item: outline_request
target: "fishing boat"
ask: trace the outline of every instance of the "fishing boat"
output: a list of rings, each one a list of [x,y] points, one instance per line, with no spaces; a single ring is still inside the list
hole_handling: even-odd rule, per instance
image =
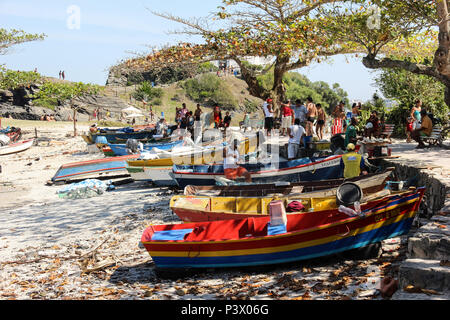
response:
[[[7,155],[22,152],[27,150],[32,147],[33,143],[34,143],[34,139],[29,139],[31,140],[27,140],[19,142],[6,145],[7,146],[0,147],[0,155]]]
[[[222,139],[204,143],[198,147],[192,142],[189,146],[173,148],[170,152],[162,150],[157,152],[154,159],[140,159],[128,161],[128,170],[132,177],[136,181],[143,181],[152,182],[158,186],[176,186],[177,182],[172,177],[173,164],[187,164],[191,165],[196,164],[223,163],[223,151],[225,147]],[[238,148],[241,154],[248,155],[254,153],[258,147],[257,143],[252,143],[252,140],[247,137],[242,142]]]
[[[310,183],[300,183],[287,187],[271,185],[266,185],[269,187],[255,188],[258,192],[245,189],[236,191],[225,191],[222,196],[216,193],[199,195],[179,195],[171,197],[170,206],[171,210],[184,222],[199,222],[220,220],[237,219],[252,217],[260,217],[269,213],[269,204],[276,199],[283,199],[286,207],[292,202],[296,201],[302,203],[304,210],[311,211],[318,211],[338,208],[339,204],[337,197],[340,185],[326,189],[326,184],[322,186],[311,186]],[[347,184],[350,182],[359,187],[362,194],[367,198],[381,197],[385,196],[388,190],[384,190],[391,170],[384,173],[365,178],[356,179],[344,182]],[[185,189],[192,193],[194,187],[189,186]],[[329,180],[334,182],[341,180]],[[257,194],[264,194],[260,196]]]
[[[341,175],[340,163],[342,155],[315,159],[305,158],[275,163],[269,163],[245,164],[241,165],[250,173],[253,182],[257,183],[260,182],[267,183],[284,181],[285,182],[319,181],[329,179],[338,179]],[[172,176],[180,188],[184,188],[188,185],[203,186],[210,186],[215,185],[218,178],[226,179],[224,171],[223,164],[215,164],[211,165],[174,165],[173,169]]]
[[[51,180],[53,183],[60,182],[70,182],[87,179],[103,178],[122,177],[130,176],[126,168],[127,166],[126,160],[135,159],[139,156],[137,155],[126,155],[128,156],[105,158],[94,160],[78,162],[64,165],[60,167],[54,176]]]
[[[3,134],[5,134],[9,139],[9,143],[15,143],[19,141],[22,136],[22,133],[20,128],[13,127],[9,127],[9,126],[5,129],[0,130],[0,135]]]
[[[183,144],[183,140],[173,141],[175,142],[163,143],[143,144],[144,151],[150,151],[154,148],[156,148],[159,150],[170,150],[174,148],[175,147],[180,146]],[[108,145],[112,151],[116,156],[121,156],[128,155],[126,144],[108,144]]]
[[[155,133],[154,128],[147,128],[143,130],[137,131],[133,128],[121,128],[119,129],[100,129],[96,132],[83,135],[82,134],[82,138],[89,144],[95,144],[97,138],[102,136],[105,137],[108,142],[113,144],[123,142],[121,141],[126,141],[129,139],[143,140],[144,139],[152,139]]]
[[[141,242],[152,258],[158,269],[193,269],[237,267],[280,264],[326,256],[359,248],[408,233],[416,215],[425,192],[425,188],[418,188],[365,205],[359,215],[350,216],[337,210],[330,210],[287,215],[285,224],[274,224],[270,217],[263,217],[185,224],[149,226],[142,235]]]
[[[253,183],[244,183],[236,185],[220,186],[222,185],[210,186],[196,186],[190,185],[185,187],[184,192],[184,196],[199,196],[240,197],[263,197],[272,194],[279,194],[288,195],[292,193],[309,192],[326,189],[337,188],[345,182],[353,182],[360,186],[364,193],[374,193],[382,190],[385,186],[395,168],[391,167],[379,173],[373,173],[363,176],[356,177],[351,179],[336,179],[295,183],[285,182],[280,182],[269,184],[263,183],[259,184]]]

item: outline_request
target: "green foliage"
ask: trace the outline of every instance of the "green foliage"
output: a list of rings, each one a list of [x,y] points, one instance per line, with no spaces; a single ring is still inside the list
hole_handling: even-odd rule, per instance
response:
[[[13,90],[20,88],[28,87],[31,85],[41,82],[41,75],[37,73],[33,72],[16,71],[10,70],[0,70],[0,89]]]
[[[69,100],[86,95],[93,95],[97,94],[101,91],[101,87],[97,85],[90,84],[86,84],[81,82],[75,83],[63,83],[61,82],[45,81],[37,93],[33,95],[35,104],[40,106],[47,107],[54,110],[54,107],[63,103]]]
[[[238,107],[238,103],[234,97],[232,91],[227,83],[219,78],[213,74],[203,74],[197,78],[191,79],[184,81],[181,85],[185,90],[187,95],[192,99],[198,103],[207,103],[211,104],[217,103],[223,107],[234,108]]]
[[[152,87],[151,83],[147,81],[143,81],[139,86],[133,94],[133,96],[136,100],[141,101],[152,102],[150,101],[159,99],[160,102],[164,94],[163,90],[160,88],[156,88]],[[155,102],[152,103],[156,104]]]
[[[292,101],[299,99],[304,101],[310,96],[316,104],[320,102],[327,113],[331,113],[336,105],[341,101],[343,101],[348,105],[349,101],[347,92],[341,88],[339,84],[334,84],[332,88],[324,81],[315,82],[311,82],[307,77],[296,72],[288,72],[283,78],[283,83],[286,89],[286,97]],[[266,75],[258,77],[259,82],[266,90],[270,89],[271,84],[273,84],[273,73],[269,71]]]
[[[436,117],[443,118],[447,115],[450,110],[445,101],[445,86],[438,81],[426,76],[414,74],[404,70],[390,69],[384,69],[376,79],[376,83],[385,97],[397,101],[398,105],[389,112],[387,118],[389,123],[396,124],[396,134],[404,134],[404,126],[406,119],[410,114],[412,108],[416,100],[420,99],[428,112],[432,112]]]
[[[22,30],[13,29],[9,30],[0,27],[0,54],[6,54],[9,47],[23,43],[33,41],[42,40],[47,36],[44,34],[29,34]]]
[[[216,66],[209,62],[199,64],[195,65],[187,65],[176,67],[166,67],[156,70],[152,70],[144,73],[140,72],[132,72],[127,75],[127,84],[128,86],[136,84],[140,84],[145,81],[152,82],[156,84],[170,84],[176,82],[185,80],[200,74],[211,72],[215,72],[219,69]]]

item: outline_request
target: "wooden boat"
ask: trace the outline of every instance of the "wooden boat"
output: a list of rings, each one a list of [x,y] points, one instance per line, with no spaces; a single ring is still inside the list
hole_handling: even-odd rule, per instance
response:
[[[287,187],[271,185],[263,186],[261,188],[253,186],[254,191],[246,191],[249,189],[243,189],[235,191],[221,190],[210,192],[195,194],[196,187],[190,186],[186,187],[185,193],[194,193],[194,195],[176,196],[172,197],[170,203],[170,207],[175,214],[184,222],[197,222],[255,217],[268,214],[268,206],[271,201],[276,198],[288,198],[291,200],[286,200],[286,205],[290,202],[296,200],[301,200],[307,211],[313,207],[315,211],[320,210],[336,208],[336,197],[339,186],[345,182],[351,182],[357,184],[361,189],[364,195],[370,195],[375,194],[383,190],[386,185],[393,168],[391,168],[380,174],[375,174],[365,177],[357,178],[345,181],[340,179],[327,181],[323,181],[322,187],[318,182],[313,182],[297,183]]]
[[[339,205],[337,198],[338,187],[329,189],[302,193],[303,189],[300,192],[287,195],[277,194],[270,194],[264,197],[229,197],[187,196],[175,196],[171,198],[170,207],[175,214],[184,222],[198,222],[247,218],[264,216],[269,214],[269,206],[272,201],[281,200],[286,208],[292,201],[300,202],[304,207],[304,211],[320,211],[333,209],[337,209]],[[379,191],[374,193],[363,193],[365,196],[362,201],[367,203],[368,199],[381,198],[390,194],[390,190],[382,190],[384,186],[372,189],[379,189]]]
[[[175,147],[180,146],[183,144],[183,140],[173,141],[175,142],[165,143],[144,144],[144,151],[150,151],[154,148],[156,148],[160,150],[170,150],[174,148]],[[107,144],[116,156],[121,156],[128,155],[126,144]]]
[[[22,152],[27,150],[32,147],[33,143],[34,143],[34,139],[29,139],[31,140],[27,140],[16,143],[5,145],[7,146],[0,147],[0,155],[7,155]]]
[[[20,128],[12,127],[8,127],[8,128],[0,130],[0,134],[4,134],[9,137],[10,141],[10,143],[15,143],[19,141],[22,136],[22,133]]]
[[[251,175],[253,182],[257,183],[288,182],[315,181],[340,178],[341,174],[340,163],[342,156],[331,156],[333,157],[314,159],[306,158],[289,161],[280,162],[275,164],[266,164],[262,163],[254,164],[243,164],[242,167],[246,168]],[[207,186],[216,185],[216,178],[225,178],[223,165],[196,165],[190,166],[182,165],[180,166],[174,165],[172,175],[180,188],[184,188],[188,185],[203,186]]]
[[[336,210],[287,215],[287,225],[270,226],[271,218],[266,217],[184,224],[149,226],[142,235],[141,242],[152,258],[158,269],[221,268],[280,264],[326,256],[365,246],[405,234],[409,231],[419,208],[425,189],[421,188],[386,198],[380,202],[369,203],[362,208],[362,216],[351,217]]]
[[[147,139],[151,139],[155,133],[154,129],[150,128],[145,129],[141,131],[131,131],[130,128],[128,132],[124,132],[124,128],[120,129],[101,129],[94,133],[90,133],[82,136],[85,141],[89,144],[94,144],[97,138],[98,137],[103,136],[107,139],[108,143],[120,143],[120,141],[126,141],[129,139],[134,139],[138,140]]]
[[[189,147],[175,148],[170,152],[161,151],[156,155],[161,158],[148,160],[140,160],[140,159],[128,161],[128,170],[130,174],[135,181],[143,181],[152,182],[158,186],[176,186],[177,182],[173,178],[171,174],[173,169],[173,164],[187,164],[191,165],[196,164],[219,163],[223,163],[223,140],[206,143],[199,147]],[[251,144],[250,139],[246,138],[239,148],[240,153],[245,154],[253,153],[259,147],[255,144]]]
[[[284,182],[269,184],[249,184],[245,183],[240,185],[220,186],[194,186],[190,185],[185,187],[184,192],[184,196],[204,196],[233,197],[264,197],[270,194],[279,194],[288,195],[292,193],[309,192],[333,188],[337,188],[345,182],[352,182],[358,184],[362,189],[364,193],[373,193],[382,190],[385,186],[395,168],[391,167],[380,173],[374,173],[350,179],[337,179],[317,181],[303,182],[296,183]]]
[[[53,182],[66,182],[73,181],[96,178],[109,178],[123,176],[130,176],[126,168],[127,167],[126,160],[135,159],[139,155],[127,155],[127,156],[108,158],[79,162],[63,165],[59,169],[51,180]]]

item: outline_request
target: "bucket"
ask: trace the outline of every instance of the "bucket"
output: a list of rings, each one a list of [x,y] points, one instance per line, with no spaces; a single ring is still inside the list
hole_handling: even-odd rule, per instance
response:
[[[361,187],[354,183],[345,183],[340,186],[337,191],[336,200],[338,206],[342,205],[348,207],[352,206],[357,202],[361,202],[361,201],[363,197],[363,192],[361,188]]]

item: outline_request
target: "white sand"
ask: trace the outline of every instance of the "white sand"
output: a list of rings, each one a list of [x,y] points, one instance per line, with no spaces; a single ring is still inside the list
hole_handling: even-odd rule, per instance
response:
[[[66,133],[71,132],[69,126],[38,134],[62,143],[51,143],[49,147],[44,143],[23,153],[0,158],[3,171],[0,176],[0,299],[237,299],[291,299],[300,297],[318,299],[380,299],[379,295],[371,296],[377,292],[366,285],[369,265],[379,267],[383,274],[395,275],[396,269],[403,258],[406,250],[404,242],[398,252],[385,252],[381,258],[362,262],[327,259],[322,259],[286,266],[255,271],[247,270],[216,271],[186,277],[179,281],[163,279],[155,275],[154,268],[150,257],[145,250],[138,247],[142,233],[149,224],[181,223],[168,207],[172,192],[165,189],[151,189],[145,185],[136,183],[119,187],[114,191],[95,198],[74,200],[59,199],[56,192],[61,186],[45,186],[62,164],[102,157],[98,154],[86,154],[86,145],[82,139],[66,137]],[[91,268],[106,261],[114,262],[97,272],[82,275],[82,263]],[[86,254],[101,245],[94,256]]]

